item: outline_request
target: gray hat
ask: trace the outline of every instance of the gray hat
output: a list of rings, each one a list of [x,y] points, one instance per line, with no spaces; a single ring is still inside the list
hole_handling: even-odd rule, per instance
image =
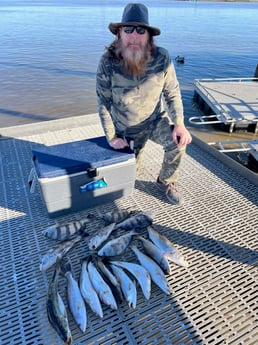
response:
[[[149,25],[148,14],[148,10],[146,6],[142,4],[138,3],[129,3],[125,8],[123,13],[122,20],[120,23],[110,23],[109,25],[109,29],[112,33],[116,35],[118,31],[119,27],[127,25],[129,26],[133,25],[134,26],[141,26],[146,28],[153,36],[160,35],[160,29]]]

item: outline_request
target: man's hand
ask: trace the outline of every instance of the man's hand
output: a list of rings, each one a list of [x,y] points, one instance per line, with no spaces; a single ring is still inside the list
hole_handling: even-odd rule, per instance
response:
[[[172,135],[173,141],[179,146],[187,145],[187,144],[191,143],[192,139],[190,132],[188,131],[184,125],[176,125],[174,128]]]
[[[115,149],[122,149],[129,146],[127,141],[125,139],[121,138],[116,138],[112,140],[109,143],[110,146]]]

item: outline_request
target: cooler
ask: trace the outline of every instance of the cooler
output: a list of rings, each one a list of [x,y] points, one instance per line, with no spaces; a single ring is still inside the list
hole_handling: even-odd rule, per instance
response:
[[[122,197],[127,196],[132,194],[134,188],[136,168],[135,157],[134,153],[130,149],[118,150],[112,149],[108,144],[105,137],[99,137],[90,139],[51,146],[39,145],[32,150],[33,160],[33,168],[35,179],[39,182],[41,193],[50,217],[58,216],[63,214],[77,211],[110,202]]]

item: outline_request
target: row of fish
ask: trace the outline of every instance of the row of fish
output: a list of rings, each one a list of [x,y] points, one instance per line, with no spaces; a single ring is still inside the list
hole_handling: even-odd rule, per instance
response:
[[[112,222],[111,224],[107,225],[89,240],[88,245],[90,250],[95,250],[110,236],[113,230],[118,229],[122,229],[128,231],[132,231],[129,236],[127,233],[120,241],[120,243],[116,246],[118,251],[121,244],[124,245],[126,240],[128,245],[133,232],[146,227],[151,224],[153,220],[151,212],[138,212],[129,210],[119,210],[102,215],[102,219],[107,223]],[[58,259],[61,259],[68,251],[74,247],[76,243],[80,242],[84,237],[88,236],[87,229],[87,223],[89,223],[92,216],[88,216],[86,220],[74,222],[59,226],[53,226],[49,227],[42,232],[44,236],[61,241],[63,241],[50,249],[42,258],[40,264],[40,270],[45,271],[56,263]],[[98,254],[104,256],[106,252],[106,247]],[[110,246],[116,243],[115,240]]]
[[[42,272],[54,265],[56,266],[49,288],[47,306],[48,317],[50,322],[59,335],[67,344],[71,344],[72,338],[63,301],[58,292],[58,278],[61,272],[67,279],[67,296],[69,308],[74,319],[83,333],[87,326],[87,312],[86,305],[88,305],[95,314],[102,318],[103,314],[102,303],[108,306],[113,310],[117,310],[117,304],[122,300],[126,300],[130,308],[136,308],[137,300],[137,290],[135,286],[139,285],[145,298],[149,299],[151,295],[151,280],[168,296],[170,292],[166,277],[170,272],[169,260],[181,266],[188,267],[188,263],[183,256],[167,238],[159,233],[152,225],[152,213],[138,212],[128,209],[99,215],[105,223],[104,227],[86,242],[91,253],[89,257],[81,261],[81,271],[78,283],[72,275],[71,266],[64,256],[72,248],[86,236],[85,225],[88,221],[80,226],[75,222],[65,228],[73,231],[66,231],[67,236],[61,235],[65,233],[64,226],[49,228],[42,233],[49,238],[63,241],[50,250],[41,260],[40,268]],[[128,247],[133,251],[139,263],[118,260]],[[123,229],[128,232],[109,241],[110,234],[117,229]],[[143,227],[147,229],[148,240],[141,235]],[[139,241],[145,253],[140,250],[137,245]]]

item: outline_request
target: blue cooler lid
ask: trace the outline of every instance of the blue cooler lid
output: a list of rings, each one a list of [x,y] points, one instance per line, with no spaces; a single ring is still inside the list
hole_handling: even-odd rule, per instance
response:
[[[32,149],[33,159],[37,173],[39,178],[49,178],[56,177],[102,167],[122,162],[134,157],[134,153],[128,148],[121,150],[115,150],[110,147],[105,136],[89,139],[50,146],[40,145]]]

